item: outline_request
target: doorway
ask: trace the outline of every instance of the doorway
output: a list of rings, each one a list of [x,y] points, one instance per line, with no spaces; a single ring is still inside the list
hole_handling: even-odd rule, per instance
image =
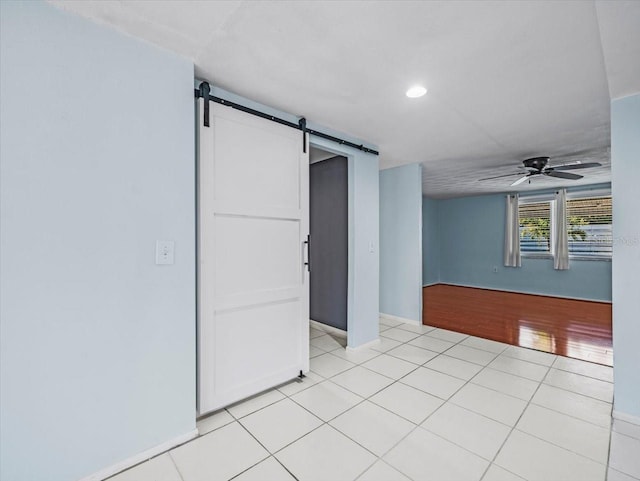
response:
[[[310,273],[310,319],[340,331],[347,332],[348,284],[348,162],[346,157],[312,147],[310,151]]]

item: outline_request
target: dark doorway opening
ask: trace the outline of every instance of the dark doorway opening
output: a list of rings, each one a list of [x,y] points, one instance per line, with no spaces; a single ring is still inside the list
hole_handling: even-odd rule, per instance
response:
[[[310,164],[310,260],[311,264],[310,281],[310,319],[347,332],[348,264],[348,166],[347,157],[335,156]]]

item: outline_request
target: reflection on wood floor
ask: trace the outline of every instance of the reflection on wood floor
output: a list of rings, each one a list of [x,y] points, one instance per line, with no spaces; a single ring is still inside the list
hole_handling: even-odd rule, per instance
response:
[[[502,291],[437,284],[423,288],[423,323],[429,325],[524,347],[611,366],[613,365],[611,303],[566,299],[536,295],[511,293]]]

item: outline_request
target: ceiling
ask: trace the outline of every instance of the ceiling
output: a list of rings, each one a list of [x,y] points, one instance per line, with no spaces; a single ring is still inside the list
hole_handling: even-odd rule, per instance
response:
[[[419,162],[423,165],[423,194],[436,198],[509,191],[510,178],[481,182],[476,179],[514,172],[524,158],[550,155],[552,164],[565,160],[598,160],[604,168],[584,170],[585,178],[570,185],[610,181],[610,99],[640,92],[640,1],[434,1],[428,2],[294,1],[84,1],[52,0],[55,4],[193,59],[197,76],[228,90],[368,142],[379,148],[381,169]],[[516,190],[565,185],[566,180],[537,178],[530,184],[522,184]],[[424,84],[429,90],[425,97],[410,100],[403,94],[412,84]]]

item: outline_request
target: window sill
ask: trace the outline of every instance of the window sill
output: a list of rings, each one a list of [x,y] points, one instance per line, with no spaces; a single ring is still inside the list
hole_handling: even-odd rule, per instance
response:
[[[612,261],[612,257],[597,256],[576,256],[570,255],[569,258],[570,260],[591,261],[599,261],[610,262]]]
[[[521,253],[521,257],[523,258],[538,259],[553,259],[553,257],[551,254],[535,253]]]
[[[578,256],[570,255],[569,258],[571,260],[586,261],[596,261],[611,262],[613,257],[597,256]],[[532,259],[540,259],[553,260],[554,256],[549,254],[545,254],[521,253],[521,258]]]

